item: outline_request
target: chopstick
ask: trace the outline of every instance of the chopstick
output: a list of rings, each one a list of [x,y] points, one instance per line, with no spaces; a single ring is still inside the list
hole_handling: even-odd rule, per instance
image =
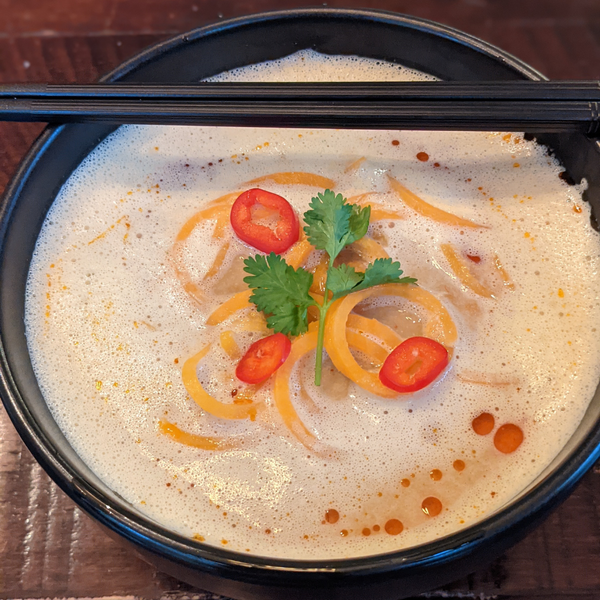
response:
[[[570,82],[494,81],[490,82],[400,82],[325,83],[200,83],[191,85],[161,84],[118,84],[63,85],[27,84],[0,85],[0,121],[40,121],[54,123],[81,122],[104,122],[116,124],[158,124],[314,128],[523,131],[533,132],[581,132],[593,137],[600,133],[600,81]]]

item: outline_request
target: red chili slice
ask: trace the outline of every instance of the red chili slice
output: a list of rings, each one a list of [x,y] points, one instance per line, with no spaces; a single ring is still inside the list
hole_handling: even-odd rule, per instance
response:
[[[275,334],[261,339],[253,343],[237,365],[236,372],[237,378],[246,383],[251,384],[258,384],[268,379],[286,360],[291,350],[291,342],[284,334],[280,333]]]
[[[299,238],[299,223],[297,215],[287,200],[280,196],[264,190],[255,188],[243,192],[233,204],[230,215],[230,222],[236,234],[242,241],[263,252],[281,254],[290,248]],[[252,221],[252,209],[258,204],[279,214],[279,219],[274,229]]]
[[[423,337],[413,337],[404,341],[391,352],[380,369],[379,378],[383,385],[402,393],[415,392],[427,386],[435,380],[448,364],[448,353],[444,346],[432,339]]]

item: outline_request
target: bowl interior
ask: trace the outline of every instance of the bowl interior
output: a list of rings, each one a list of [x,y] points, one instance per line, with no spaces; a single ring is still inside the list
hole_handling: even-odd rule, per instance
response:
[[[336,561],[304,563],[244,556],[199,544],[173,534],[148,519],[107,487],[82,462],[61,433],[48,410],[39,389],[29,360],[24,327],[24,294],[29,264],[43,220],[58,191],[84,157],[115,128],[109,126],[88,124],[48,128],[33,147],[7,191],[0,208],[0,356],[2,396],[9,413],[32,452],[62,488],[88,512],[129,539],[159,552],[172,552],[185,561],[228,563],[298,569],[332,567]],[[282,57],[307,47],[326,54],[358,55],[398,63],[450,80],[540,79],[539,73],[510,56],[474,38],[425,21],[369,11],[339,11],[320,9],[261,15],[200,29],[152,48],[128,62],[106,77],[106,81],[193,82],[228,69]],[[598,456],[600,396],[597,392],[578,430],[552,463],[529,489],[498,514],[473,527],[433,543],[399,552],[390,557],[375,557],[345,561],[343,569],[361,569],[375,564],[397,566],[436,557],[479,539],[492,536],[522,520],[569,489]],[[550,146],[577,182],[584,176],[590,184],[585,196],[597,213],[600,200],[600,163],[597,144],[575,134],[538,136],[539,141]]]

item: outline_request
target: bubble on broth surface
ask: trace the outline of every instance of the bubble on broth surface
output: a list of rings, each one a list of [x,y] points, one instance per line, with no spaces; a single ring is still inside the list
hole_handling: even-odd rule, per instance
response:
[[[310,559],[370,555],[426,542],[469,525],[499,509],[534,480],[576,429],[598,380],[599,348],[591,323],[599,322],[598,236],[589,225],[589,206],[581,200],[583,185],[569,186],[558,175],[563,169],[540,147],[517,134],[394,131],[296,130],[129,126],[119,128],[88,156],[63,187],[42,228],[28,279],[26,306],[27,337],[36,375],[53,415],[77,452],[101,479],[143,513],[182,534],[220,547],[267,556]],[[220,346],[221,333],[229,330],[242,352],[263,333],[243,330],[244,313],[213,328],[205,320],[236,288],[240,258],[253,252],[233,237],[213,238],[215,218],[206,218],[172,253],[173,242],[186,221],[215,198],[248,187],[245,182],[276,172],[307,172],[334,180],[336,190],[348,197],[368,192],[382,209],[397,211],[403,218],[374,223],[370,231],[404,270],[445,304],[459,331],[449,369],[435,384],[411,396],[388,400],[372,396],[350,382],[345,393],[327,396],[311,383],[314,352],[299,362],[291,377],[292,400],[301,419],[322,444],[320,454],[306,449],[284,427],[272,406],[272,384],[264,385],[255,398],[270,407],[266,417],[233,421],[208,416],[189,397],[180,378],[184,362],[210,342],[211,352],[198,366],[199,381],[222,402],[232,403],[244,390],[233,374],[235,363]],[[355,57],[328,57],[307,50],[280,60],[237,70],[214,80],[426,80],[434,78],[399,66]],[[357,307],[401,331],[417,331],[428,315],[402,299],[382,297]],[[455,227],[426,218],[404,204],[390,186],[389,174],[430,204],[487,228]],[[232,441],[230,449],[212,452],[178,444],[158,431],[158,421],[170,421],[186,432]],[[478,296],[461,281],[440,246],[449,243],[493,296]],[[262,181],[260,186],[286,197],[301,215],[319,188]],[[508,422],[523,430],[522,444],[506,455],[493,447],[497,427]],[[471,422],[484,412],[494,416],[495,430],[477,436]],[[225,242],[230,244],[218,274],[206,277]],[[186,292],[179,268],[196,288],[196,299]],[[424,513],[422,504],[433,497],[440,514]],[[393,306],[411,323],[397,321]]]

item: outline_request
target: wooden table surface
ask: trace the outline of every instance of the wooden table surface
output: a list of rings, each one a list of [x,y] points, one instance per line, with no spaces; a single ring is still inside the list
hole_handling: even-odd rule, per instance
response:
[[[154,570],[104,533],[49,480],[18,438],[4,411],[0,408],[0,598],[139,596],[145,598],[215,598]],[[311,5],[298,0],[52,0],[0,0],[0,82],[90,82],[147,46],[174,35],[225,18],[269,10]],[[386,9],[439,21],[480,37],[516,55],[553,79],[600,79],[600,0],[336,0],[326,5]],[[533,533],[488,567],[426,596],[458,598],[541,598],[571,600],[600,599],[600,468],[599,464],[586,475],[571,497]],[[42,125],[0,123],[0,193],[5,187],[31,143],[42,129]]]

